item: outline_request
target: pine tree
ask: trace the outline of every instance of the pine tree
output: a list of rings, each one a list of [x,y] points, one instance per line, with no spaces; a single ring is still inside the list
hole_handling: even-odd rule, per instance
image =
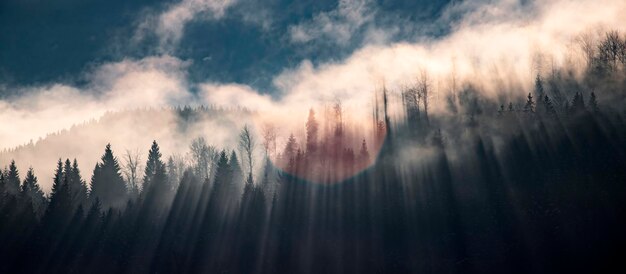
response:
[[[533,97],[531,93],[529,93],[527,97],[527,99],[526,103],[524,107],[524,112],[529,113],[531,113],[535,112],[535,103],[533,99]]]
[[[170,205],[171,199],[170,201],[171,195],[170,188],[168,183],[167,176],[164,164],[159,160],[160,163],[155,166],[154,173],[150,180],[150,184],[145,195],[145,205],[154,209],[160,209],[165,208]]]
[[[309,112],[308,121],[307,119],[306,126],[306,153],[309,155],[313,155],[316,153],[317,149],[318,130],[319,126],[318,123],[315,118],[315,113],[313,109],[311,108]]]
[[[146,163],[144,179],[143,180],[143,192],[150,188],[151,181],[153,180],[156,170],[159,165],[164,165],[161,159],[161,155],[158,144],[154,140],[148,155],[148,159]]]
[[[40,188],[38,184],[38,180],[34,173],[32,166],[27,172],[26,177],[22,185],[21,190],[21,196],[24,202],[32,204],[33,211],[38,218],[42,216],[45,211],[47,205],[47,201],[42,190]]]
[[[231,172],[231,168],[229,164],[229,160],[224,150],[222,150],[218,159],[216,173],[214,185],[220,187],[229,185],[232,180],[231,177],[232,173]]]
[[[63,163],[60,157],[57,163],[57,167],[55,170],[55,175],[53,179],[53,182],[51,191],[50,196],[50,200],[54,199],[54,198],[60,190],[62,186],[63,182]]]
[[[295,138],[293,134],[290,134],[286,145],[284,151],[282,155],[284,159],[284,162],[288,165],[289,162],[293,161],[296,155],[297,147],[297,143]]]
[[[586,110],[583,97],[579,92],[576,92],[572,101],[571,110],[572,113],[576,114],[585,112]]]
[[[261,227],[265,219],[266,207],[267,207],[265,195],[263,189],[259,186],[255,186],[251,183],[246,183],[245,189],[241,199],[241,213],[240,224],[243,229],[242,234],[242,239],[253,239],[260,235]]]
[[[80,171],[76,160],[75,159],[73,165],[68,158],[66,160],[63,169],[62,175],[65,181],[67,179],[72,207],[73,208],[77,208],[77,207],[86,203],[87,195],[87,190],[85,182],[82,179],[80,175]]]
[[[170,199],[170,189],[166,172],[166,167],[161,159],[161,155],[159,147],[155,140],[153,142],[148,157],[145,170],[144,179],[144,185],[142,195],[146,207],[159,210],[169,205]]]
[[[93,201],[98,198],[103,208],[107,208],[114,207],[119,208],[126,204],[127,196],[127,191],[125,183],[120,172],[120,167],[116,157],[114,157],[110,144],[105,147],[105,152],[101,159],[101,162],[95,166],[91,182],[91,186],[90,199]]]
[[[232,186],[236,192],[240,192],[242,189],[244,185],[243,172],[237,156],[236,152],[233,150],[229,159],[229,166],[230,164],[232,183],[231,181]]]
[[[358,163],[359,161],[360,165],[364,166],[369,163],[370,159],[370,156],[365,139],[363,139],[359,153],[358,160],[359,158]]]
[[[17,196],[20,191],[20,184],[21,182],[19,176],[19,172],[17,168],[14,160],[12,160],[10,164],[6,175],[5,182],[5,189],[6,193],[10,195]]]
[[[75,203],[79,205],[86,206],[87,200],[87,193],[88,191],[86,183],[82,178],[78,164],[76,159],[74,159],[72,165],[70,177],[71,187],[72,193],[72,197]]]
[[[167,170],[169,185],[172,186],[172,189],[175,189],[175,187],[178,183],[181,174],[182,174],[183,170],[179,170],[179,169],[175,162],[173,157],[171,155],[168,159],[167,164]]]
[[[535,84],[535,90],[534,90],[537,97],[538,98],[543,98],[545,94],[544,88],[543,86],[543,82],[539,74],[536,75]]]
[[[542,101],[543,103],[543,108],[544,114],[549,115],[555,115],[556,113],[556,111],[552,102],[548,96],[546,95],[545,94]]]
[[[222,150],[217,163],[214,182],[209,200],[210,204],[209,206],[212,212],[208,214],[216,214],[222,216],[224,216],[226,210],[229,209],[231,204],[238,202],[238,196],[235,196],[234,189],[232,186],[232,173],[228,158],[225,150]]]
[[[546,105],[546,101],[545,99],[547,96],[544,91],[543,85],[540,77],[537,74],[537,78],[535,84],[535,90],[536,98],[538,98],[538,100],[536,104],[536,112],[542,115],[548,113],[548,106]]]
[[[84,234],[88,235],[95,232],[101,224],[102,220],[102,206],[99,199],[95,198],[92,203],[89,209],[85,218],[84,227]]]
[[[590,109],[593,113],[595,113],[599,112],[599,110],[596,97],[595,92],[591,92],[590,97],[588,104]]]
[[[1,208],[5,199],[4,198],[5,193],[6,189],[6,185],[5,181],[4,172],[3,173],[0,169],[0,208]]]
[[[65,226],[73,214],[72,209],[73,209],[72,205],[71,196],[69,185],[67,178],[63,173],[63,163],[59,158],[53,184],[53,191],[50,197],[50,201],[44,216],[44,223],[47,227],[51,228],[50,235],[54,235],[56,233],[65,229]]]
[[[561,106],[565,103],[562,101],[568,101],[563,99],[563,94],[562,94],[555,78],[556,77],[551,77],[551,78],[549,82],[550,91],[553,97],[552,96],[553,102],[554,105],[556,110],[557,106]]]
[[[72,185],[71,178],[72,171],[72,167],[71,163],[69,159],[66,159],[64,163],[63,170],[62,175],[63,173],[63,179],[67,181],[71,188]]]

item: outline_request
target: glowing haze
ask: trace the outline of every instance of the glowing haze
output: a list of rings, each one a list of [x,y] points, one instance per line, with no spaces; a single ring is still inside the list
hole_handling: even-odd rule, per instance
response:
[[[163,45],[159,55],[137,59],[129,58],[116,62],[102,64],[85,72],[87,84],[79,87],[61,83],[11,87],[18,94],[0,99],[0,146],[5,149],[17,146],[92,119],[97,119],[107,112],[141,108],[188,105],[214,105],[228,107],[244,107],[254,111],[254,118],[224,118],[230,122],[208,123],[194,130],[194,136],[179,137],[173,124],[166,121],[156,124],[159,128],[153,132],[136,132],[131,121],[120,121],[116,129],[81,137],[81,142],[99,145],[88,149],[73,150],[72,155],[58,155],[59,147],[36,160],[27,154],[3,154],[0,159],[4,165],[13,157],[22,169],[31,164],[42,178],[50,178],[56,160],[60,157],[77,157],[84,173],[89,174],[108,140],[120,154],[126,149],[140,148],[144,153],[149,148],[150,140],[157,139],[166,155],[184,153],[191,138],[202,135],[212,144],[234,148],[228,137],[245,123],[270,120],[279,125],[282,142],[293,128],[303,125],[310,108],[319,108],[340,99],[352,121],[370,124],[373,91],[383,85],[392,91],[413,83],[422,71],[427,71],[433,83],[431,112],[444,113],[443,98],[452,88],[451,78],[477,85],[490,98],[520,97],[529,92],[536,73],[547,73],[552,68],[586,61],[576,40],[582,34],[601,35],[601,30],[614,29],[623,31],[626,24],[626,0],[536,1],[526,5],[512,0],[496,1],[470,1],[448,6],[436,23],[452,24],[450,33],[437,37],[422,36],[402,42],[389,43],[379,34],[389,30],[383,26],[372,28],[368,39],[345,59],[319,64],[306,60],[295,67],[287,67],[271,81],[277,90],[270,95],[267,91],[257,90],[244,83],[190,82],[187,77],[190,62],[169,54],[168,49],[180,42],[182,29],[196,16],[210,11],[212,20],[219,20],[234,1],[184,1],[152,19],[140,24],[138,33],[149,31],[156,33]],[[350,18],[357,18],[360,27],[372,11],[363,5],[355,11],[369,13],[340,16],[350,4],[342,3],[334,13],[291,28],[293,37],[282,42],[300,43],[330,38],[321,34],[316,24],[324,24],[326,30],[350,29]],[[49,180],[42,180],[43,187],[49,190]]]

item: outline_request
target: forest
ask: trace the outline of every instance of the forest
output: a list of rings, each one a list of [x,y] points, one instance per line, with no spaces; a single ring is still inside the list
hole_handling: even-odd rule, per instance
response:
[[[557,67],[536,72],[531,90],[523,97],[486,97],[472,82],[454,84],[441,100],[446,112],[432,112],[433,82],[424,69],[412,84],[394,91],[382,85],[373,92],[371,116],[350,120],[341,101],[307,108],[307,119],[282,138],[276,123],[246,124],[229,137],[236,145],[218,148],[201,136],[193,137],[184,156],[167,154],[154,139],[147,156],[131,151],[117,151],[115,142],[105,146],[95,167],[81,165],[81,159],[60,158],[49,165],[54,178],[37,177],[35,170],[8,161],[0,175],[0,273],[257,273],[521,273],[606,272],[625,268],[621,262],[626,244],[626,63],[626,36],[618,31],[607,31],[601,40],[582,43],[586,64]],[[236,110],[252,115],[252,111],[183,106],[171,109],[179,119],[180,130],[201,115],[221,116]],[[160,110],[133,110],[130,115],[152,115]],[[51,192],[45,194],[39,183],[52,180]]]

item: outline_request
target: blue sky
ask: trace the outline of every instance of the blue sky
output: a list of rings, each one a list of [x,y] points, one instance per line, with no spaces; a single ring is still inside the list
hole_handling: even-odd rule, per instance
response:
[[[5,0],[0,2],[0,82],[10,86],[38,85],[52,82],[79,85],[84,82],[87,72],[103,63],[114,62],[127,58],[138,59],[157,54],[167,54],[190,62],[187,78],[192,82],[214,81],[242,83],[263,91],[273,91],[272,77],[284,70],[295,67],[305,59],[317,64],[341,59],[367,44],[376,43],[385,44],[400,41],[412,41],[423,36],[438,36],[446,33],[446,24],[433,24],[449,2],[444,0],[426,1],[422,0],[384,1],[284,1],[276,0],[260,1],[238,0],[229,1],[207,0],[202,1],[142,0],[135,1],[77,0],[40,1],[35,0]],[[180,5],[189,2],[192,10],[198,11],[182,24],[182,29],[176,31],[177,41],[164,46],[163,35],[158,33],[159,17]],[[203,10],[202,2],[222,4],[218,13],[210,8]]]

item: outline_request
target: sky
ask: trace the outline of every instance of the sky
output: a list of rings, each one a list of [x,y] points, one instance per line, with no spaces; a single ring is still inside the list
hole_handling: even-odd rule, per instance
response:
[[[0,3],[0,149],[11,148],[101,116],[106,112],[137,108],[188,105],[240,106],[259,111],[283,123],[300,123],[306,119],[307,109],[340,100],[354,117],[370,117],[373,92],[384,85],[397,97],[398,90],[414,83],[416,78],[424,72],[429,74],[433,85],[432,111],[443,113],[445,94],[453,89],[450,79],[474,85],[488,98],[502,101],[523,98],[532,87],[535,76],[547,72],[550,66],[564,66],[585,61],[577,44],[582,34],[597,38],[610,28],[625,31],[626,0],[560,0],[390,1],[356,0],[324,1],[175,0],[163,1],[5,0]]]
[[[143,0],[135,1],[71,0],[49,1],[25,0],[7,0],[0,2],[0,81],[6,85],[33,85],[57,82],[79,86],[89,80],[85,73],[105,63],[116,62],[129,58],[138,59],[156,55],[166,54],[189,62],[188,79],[193,83],[208,81],[242,83],[266,93],[277,91],[272,84],[272,77],[286,69],[297,67],[304,59],[316,64],[345,58],[356,49],[371,43],[383,44],[400,41],[411,41],[422,35],[444,35],[447,27],[433,24],[447,5],[449,1],[303,1],[197,0]]]

